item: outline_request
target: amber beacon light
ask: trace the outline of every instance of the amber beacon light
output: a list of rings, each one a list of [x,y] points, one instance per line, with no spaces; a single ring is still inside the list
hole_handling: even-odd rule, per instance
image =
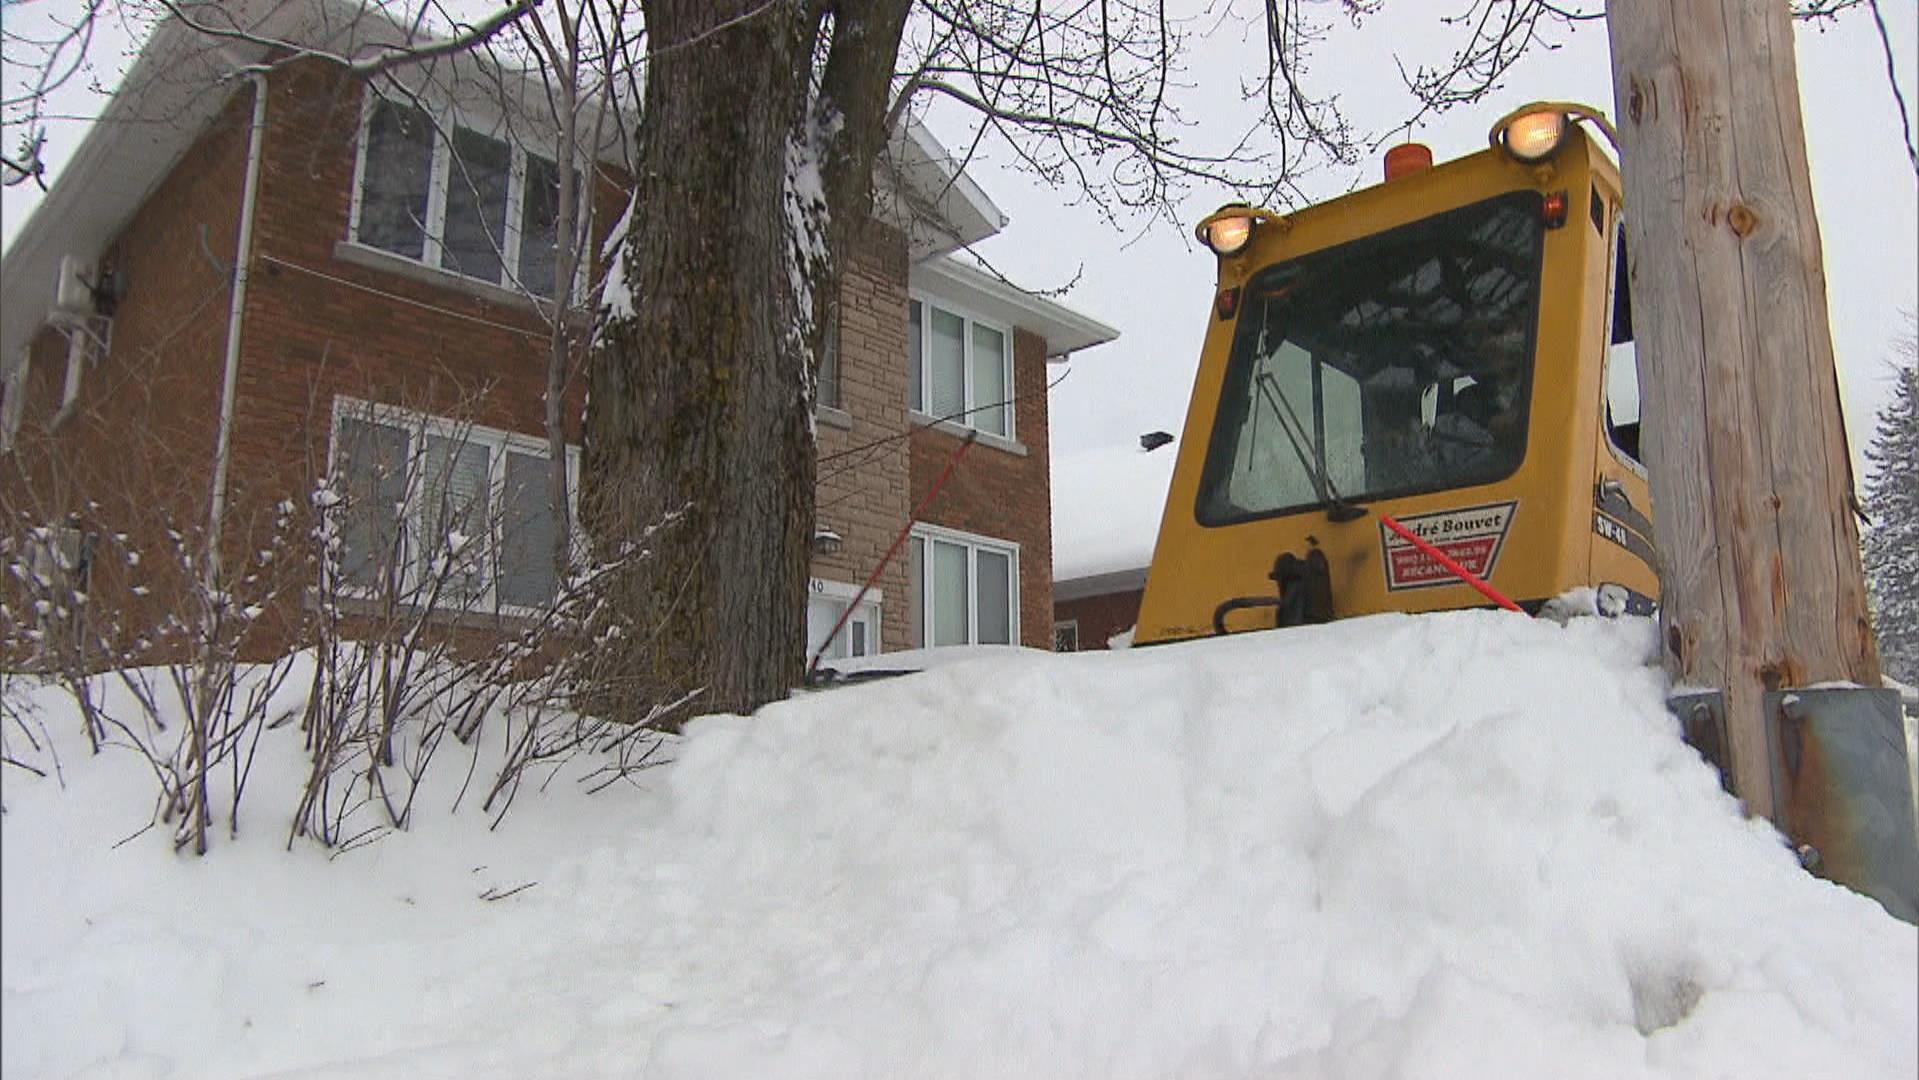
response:
[[[1384,156],[1384,179],[1390,181],[1432,169],[1433,155],[1430,148],[1422,144],[1411,142],[1390,147]]]

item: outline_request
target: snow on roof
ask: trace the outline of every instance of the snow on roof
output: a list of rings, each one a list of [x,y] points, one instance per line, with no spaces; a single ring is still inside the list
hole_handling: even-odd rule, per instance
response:
[[[1373,618],[1118,653],[1013,653],[691,723],[667,762],[589,796],[582,780],[605,759],[576,760],[527,785],[496,832],[474,792],[452,810],[473,765],[481,789],[506,750],[497,713],[471,745],[444,739],[402,831],[328,856],[303,841],[284,851],[299,786],[312,769],[298,724],[260,733],[237,839],[219,819],[205,860],[175,855],[168,826],[139,831],[155,812],[151,766],[124,747],[90,755],[79,710],[54,684],[17,687],[35,727],[55,741],[63,773],[21,738],[7,745],[47,776],[7,764],[1,850],[6,1076],[1013,1077],[1844,1078],[1919,1076],[1919,954],[1912,925],[1805,871],[1767,823],[1748,819],[1666,712],[1650,621],[1581,619],[1564,626],[1491,611]],[[300,715],[312,668],[304,658],[270,715]],[[357,798],[343,836],[382,822],[380,798]],[[210,771],[209,803],[224,816],[232,778]],[[96,704],[120,710],[130,694],[106,675]]]
[[[1104,448],[1052,459],[1052,532],[1055,599],[1067,599],[1140,587],[1152,556],[1177,454],[1176,444],[1148,452],[1126,447]]]

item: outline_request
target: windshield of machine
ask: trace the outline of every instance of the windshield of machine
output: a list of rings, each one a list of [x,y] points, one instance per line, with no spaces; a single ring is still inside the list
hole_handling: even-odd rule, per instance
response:
[[[1272,266],[1256,275],[1246,287],[1196,510],[1201,524],[1218,525],[1333,503],[1463,487],[1501,480],[1515,472],[1525,453],[1543,233],[1540,194],[1522,190]]]

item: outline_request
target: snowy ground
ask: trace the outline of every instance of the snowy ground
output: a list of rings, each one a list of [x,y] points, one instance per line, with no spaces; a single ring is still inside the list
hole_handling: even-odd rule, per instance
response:
[[[489,835],[479,814],[445,815],[450,787],[414,831],[338,857],[281,849],[285,825],[262,801],[244,835],[201,861],[172,857],[161,829],[114,849],[146,813],[136,762],[65,753],[66,791],[9,768],[4,787],[4,1073],[9,1077],[1600,1077],[1912,1077],[1919,1068],[1919,936],[1868,901],[1804,875],[1766,827],[1742,819],[1663,714],[1644,623],[1554,625],[1476,611],[1422,619],[1382,617],[1304,631],[1112,654],[1007,654],[693,724],[673,765],[590,799],[560,780]],[[271,734],[257,784],[298,769],[297,735]]]

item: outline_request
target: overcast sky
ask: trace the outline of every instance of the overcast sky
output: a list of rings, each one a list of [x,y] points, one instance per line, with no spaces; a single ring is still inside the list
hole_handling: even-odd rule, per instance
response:
[[[1075,357],[1070,373],[1051,395],[1054,457],[1132,444],[1142,431],[1181,432],[1214,279],[1212,257],[1191,240],[1191,225],[1229,196],[1224,190],[1193,190],[1184,201],[1179,225],[1138,221],[1110,225],[1068,189],[1056,189],[1003,166],[1011,155],[988,143],[971,169],[1013,224],[979,249],[998,269],[1028,288],[1056,288],[1080,275],[1065,302],[1120,329],[1121,340]],[[1835,347],[1855,458],[1870,433],[1873,415],[1890,395],[1886,361],[1893,339],[1910,332],[1909,312],[1919,305],[1919,207],[1871,14],[1857,9],[1824,29],[1801,29],[1796,36],[1815,192],[1824,242]],[[1315,92],[1336,93],[1360,129],[1392,129],[1410,110],[1394,61],[1438,60],[1460,43],[1439,25],[1438,13],[1466,5],[1397,4],[1357,29],[1340,24],[1314,54],[1309,76]],[[1537,99],[1575,99],[1612,111],[1607,40],[1602,24],[1554,32],[1563,47],[1533,52],[1485,107],[1458,109],[1413,132],[1442,161],[1482,148],[1489,123],[1510,107]],[[1258,70],[1264,53],[1256,19],[1260,4],[1241,1],[1238,21],[1223,0],[1196,0],[1189,6],[1211,31],[1189,59],[1182,80],[1191,86],[1183,105],[1196,124],[1188,143],[1200,147],[1230,136],[1240,80]],[[1915,107],[1916,14],[1912,0],[1885,0],[1902,90]],[[1355,169],[1317,175],[1304,185],[1314,199],[1330,197],[1379,176],[1376,158]],[[10,240],[37,194],[25,186],[5,189],[3,233]],[[965,116],[946,110],[930,117],[930,125],[950,147],[967,145]],[[56,126],[49,154],[54,174],[79,137],[76,122]],[[110,83],[125,54],[119,41],[102,40],[100,79]],[[61,110],[85,115],[98,108],[99,95],[82,92],[67,96]],[[76,0],[36,0],[28,14],[53,13]],[[1321,2],[1305,10],[1338,21],[1338,5]],[[9,4],[8,20],[18,20],[27,4]],[[5,131],[9,149],[19,134]]]
[[[1037,184],[1029,177],[988,162],[975,167],[976,178],[1013,221],[1004,233],[979,246],[994,266],[1028,288],[1056,287],[1084,273],[1064,301],[1120,329],[1120,341],[1081,353],[1051,397],[1055,459],[1107,447],[1132,446],[1142,431],[1181,431],[1214,283],[1213,258],[1191,240],[1191,225],[1227,199],[1223,190],[1196,190],[1186,199],[1181,227],[1117,230],[1086,207],[1069,206],[1073,194]],[[1856,459],[1890,390],[1886,362],[1892,340],[1909,332],[1919,286],[1919,186],[1908,158],[1871,14],[1857,10],[1824,30],[1801,28],[1796,36],[1816,203],[1822,228],[1835,349]],[[1483,149],[1489,124],[1506,110],[1532,100],[1576,100],[1613,112],[1608,43],[1603,24],[1556,34],[1564,47],[1527,58],[1485,107],[1458,109],[1413,133],[1442,161]],[[1380,130],[1394,127],[1410,110],[1392,56],[1417,57],[1455,46],[1433,13],[1338,28],[1319,50],[1312,70],[1318,87],[1339,92],[1351,118]],[[1256,70],[1258,39],[1241,40],[1228,22],[1188,74],[1198,97],[1230,110],[1241,74]],[[1914,85],[1915,5],[1909,0],[1883,2],[1908,107],[1919,105]],[[1307,181],[1314,200],[1341,194],[1355,182],[1351,171]],[[936,114],[931,126],[950,145],[965,144],[964,116]],[[1375,183],[1381,166],[1375,156],[1360,168],[1359,183]],[[1391,10],[1436,12],[1466,5],[1393,5]]]

